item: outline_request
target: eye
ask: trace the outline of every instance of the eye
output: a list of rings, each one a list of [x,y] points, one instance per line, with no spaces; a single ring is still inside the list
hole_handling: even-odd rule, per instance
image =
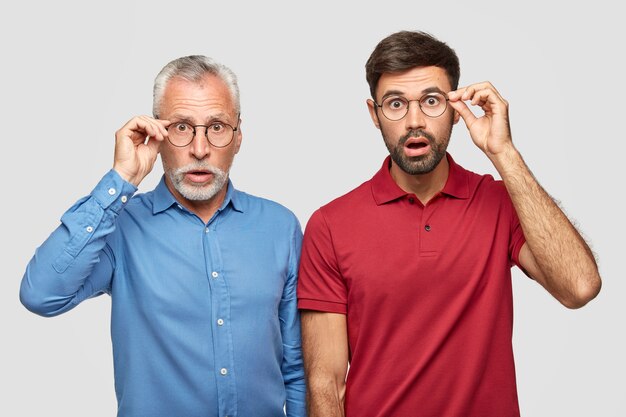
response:
[[[179,122],[180,123],[175,123],[173,127],[176,133],[185,133],[190,130],[191,130],[191,127],[185,123]]]
[[[407,103],[405,102],[407,101],[402,98],[398,97],[390,97],[392,98],[388,98],[385,102],[386,107],[387,107],[391,110],[401,110],[405,108]]]
[[[438,95],[428,95],[421,100],[421,104],[422,106],[431,107],[435,107],[441,104],[442,102],[442,98]]]
[[[225,125],[221,123],[218,122],[211,124],[209,127],[210,132],[213,133],[222,133],[225,129]]]

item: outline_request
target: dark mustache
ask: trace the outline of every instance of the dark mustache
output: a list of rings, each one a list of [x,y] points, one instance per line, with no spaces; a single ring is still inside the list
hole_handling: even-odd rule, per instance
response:
[[[422,137],[426,138],[429,142],[431,142],[435,141],[435,137],[433,135],[426,131],[421,129],[416,129],[418,130],[413,130],[409,131],[406,135],[401,138],[399,142],[399,145],[403,146],[408,139],[412,137]]]

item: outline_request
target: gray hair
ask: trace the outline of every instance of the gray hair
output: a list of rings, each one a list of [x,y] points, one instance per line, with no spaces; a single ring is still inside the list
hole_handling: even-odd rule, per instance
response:
[[[211,74],[217,76],[225,83],[231,94],[235,108],[238,114],[240,113],[240,94],[236,76],[231,69],[209,57],[198,55],[193,55],[176,59],[168,63],[159,73],[155,78],[153,90],[153,115],[158,118],[158,111],[161,105],[165,89],[169,81],[176,76],[192,82],[198,82],[207,74]]]

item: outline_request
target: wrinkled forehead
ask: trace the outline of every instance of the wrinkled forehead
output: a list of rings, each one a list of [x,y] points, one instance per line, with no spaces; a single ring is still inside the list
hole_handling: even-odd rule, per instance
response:
[[[451,90],[451,84],[447,73],[444,68],[433,66],[427,66],[425,67],[415,67],[405,71],[390,73],[383,73],[378,81],[376,92],[377,98],[385,96],[391,93],[400,94],[422,94],[433,91],[447,92]]]
[[[213,114],[221,113],[235,115],[235,104],[230,91],[225,82],[217,76],[211,74],[207,74],[200,79],[196,80],[190,80],[180,77],[173,77],[167,84],[165,88],[160,108],[160,114],[164,117],[168,117],[173,113],[190,113],[196,115],[206,114],[203,118]]]

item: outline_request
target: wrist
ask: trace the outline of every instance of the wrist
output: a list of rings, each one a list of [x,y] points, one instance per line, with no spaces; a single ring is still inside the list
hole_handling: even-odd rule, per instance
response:
[[[124,170],[114,164],[113,169],[122,179],[136,187],[138,186],[141,180],[136,178],[136,176],[130,174]]]
[[[521,154],[519,152],[512,143],[504,147],[498,153],[491,153],[487,155],[500,175],[504,178],[511,170],[515,170],[524,164]]]

